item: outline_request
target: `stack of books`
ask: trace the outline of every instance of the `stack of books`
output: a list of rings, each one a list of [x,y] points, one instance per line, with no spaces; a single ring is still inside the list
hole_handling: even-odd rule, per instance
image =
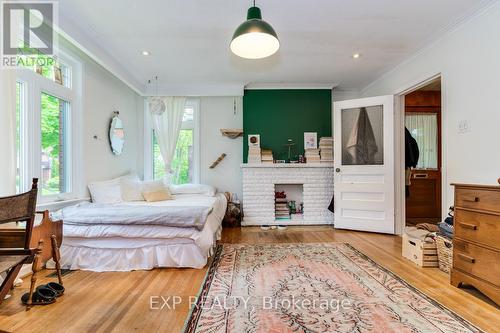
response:
[[[290,219],[290,212],[288,206],[288,202],[286,198],[280,198],[276,197],[275,200],[275,219],[279,220]]]
[[[250,164],[261,163],[261,148],[259,147],[249,147],[248,154],[248,163]]]
[[[320,152],[321,158],[321,162],[333,162],[333,137],[321,137],[319,143]]]
[[[305,153],[306,163],[320,163],[320,149],[305,149]]]
[[[262,149],[261,154],[261,159],[262,163],[274,163],[273,154],[272,150],[268,149]]]

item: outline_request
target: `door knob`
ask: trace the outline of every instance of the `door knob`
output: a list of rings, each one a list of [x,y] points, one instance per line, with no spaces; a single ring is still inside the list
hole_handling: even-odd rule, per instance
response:
[[[336,168],[335,170],[338,174],[341,170],[340,168]]]

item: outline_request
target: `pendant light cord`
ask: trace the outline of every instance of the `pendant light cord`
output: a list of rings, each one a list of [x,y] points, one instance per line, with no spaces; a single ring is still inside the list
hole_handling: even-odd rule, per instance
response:
[[[156,97],[158,97],[158,76],[155,76],[156,84]]]

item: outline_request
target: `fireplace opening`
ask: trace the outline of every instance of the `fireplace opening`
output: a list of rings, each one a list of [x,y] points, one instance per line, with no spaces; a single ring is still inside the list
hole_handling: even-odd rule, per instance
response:
[[[304,205],[303,202],[303,184],[275,184],[275,221],[285,223],[289,221],[299,221],[303,220]]]

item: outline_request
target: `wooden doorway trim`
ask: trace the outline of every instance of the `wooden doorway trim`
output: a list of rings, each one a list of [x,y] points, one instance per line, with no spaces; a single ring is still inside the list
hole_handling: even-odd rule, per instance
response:
[[[446,77],[439,72],[426,73],[414,80],[404,83],[398,88],[391,92],[396,95],[395,102],[394,133],[395,165],[395,230],[396,234],[402,234],[404,230],[406,210],[405,203],[405,177],[404,166],[405,162],[404,149],[404,138],[405,134],[404,127],[404,117],[405,95],[417,90],[427,85],[431,82],[437,79],[441,79],[441,91],[442,133],[447,133],[446,94]],[[443,159],[441,165],[442,183],[441,181],[442,195],[442,207],[446,207],[448,195],[446,160]],[[447,142],[442,135],[443,140],[441,144],[442,152],[441,156],[446,156],[447,150]]]

